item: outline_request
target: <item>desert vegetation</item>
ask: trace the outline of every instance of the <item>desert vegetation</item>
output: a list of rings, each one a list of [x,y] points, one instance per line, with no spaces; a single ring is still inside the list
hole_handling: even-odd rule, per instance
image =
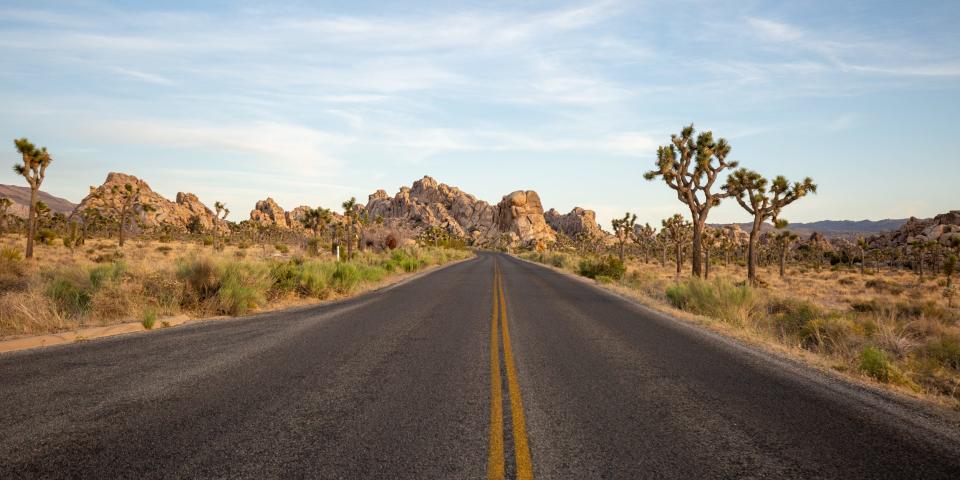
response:
[[[591,278],[652,305],[774,349],[788,351],[834,370],[915,394],[935,397],[960,409],[960,311],[954,305],[954,278],[960,247],[958,235],[931,240],[919,231],[943,235],[941,223],[904,226],[907,233],[869,239],[829,241],[815,234],[804,241],[790,231],[782,209],[818,189],[810,177],[792,184],[780,175],[770,180],[727,159],[732,147],[723,139],[714,140],[711,132],[696,134],[691,124],[658,150],[656,168],[645,175],[650,180],[661,178],[691,213],[691,221],[679,213],[663,220],[659,232],[648,224],[637,225],[633,213],[612,221],[613,236],[562,234],[547,252],[527,251],[520,256]],[[747,212],[752,229],[748,233],[729,226],[712,226],[705,221],[711,209],[725,199],[733,199]],[[765,220],[774,223],[773,231],[762,231]],[[909,238],[908,242],[890,242],[888,238]],[[719,175],[731,169],[725,180]]]

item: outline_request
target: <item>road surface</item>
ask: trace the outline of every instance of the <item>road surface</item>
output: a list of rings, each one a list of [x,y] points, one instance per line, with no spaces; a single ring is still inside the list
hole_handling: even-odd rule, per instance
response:
[[[818,374],[650,311],[571,277],[503,255],[481,253],[475,258],[387,289],[340,303],[0,355],[0,478],[413,478],[418,479],[549,478],[572,479],[607,478],[960,478],[960,461],[956,425],[908,402]]]

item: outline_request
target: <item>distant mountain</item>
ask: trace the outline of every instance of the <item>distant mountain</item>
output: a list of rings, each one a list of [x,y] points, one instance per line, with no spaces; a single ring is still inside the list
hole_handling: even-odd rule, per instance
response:
[[[852,221],[848,220],[826,220],[806,223],[798,222],[789,224],[788,229],[802,236],[817,232],[828,238],[855,238],[859,236],[867,236],[896,230],[907,223],[908,219],[886,219],[877,221],[869,220]],[[752,227],[752,223],[739,223],[740,228],[748,232]],[[771,224],[765,223],[761,231],[766,231],[774,229]]]
[[[14,205],[10,208],[9,213],[26,219],[29,210],[30,190],[28,187],[0,184],[0,198],[8,198],[13,201]],[[38,194],[38,199],[43,202],[55,213],[62,213],[68,215],[73,211],[76,205],[68,200],[40,191]]]

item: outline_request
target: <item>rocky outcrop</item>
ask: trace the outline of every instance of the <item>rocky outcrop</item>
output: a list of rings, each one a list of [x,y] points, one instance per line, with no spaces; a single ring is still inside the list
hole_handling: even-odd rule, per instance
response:
[[[592,210],[588,210],[578,207],[576,207],[566,214],[561,214],[556,209],[551,209],[544,214],[545,220],[550,227],[557,232],[568,236],[572,238],[583,236],[590,238],[599,238],[609,235],[601,229],[596,219],[596,213]]]
[[[506,241],[510,246],[533,245],[539,242],[555,242],[555,233],[546,223],[541,202],[535,191],[517,191],[506,196],[496,205],[491,205],[455,187],[440,183],[427,175],[409,187],[402,187],[392,198],[385,190],[378,190],[368,197],[365,211],[371,218],[382,217],[388,225],[402,226],[416,230],[434,226],[443,228],[452,234],[468,239],[472,244],[480,246],[498,244]]]
[[[725,225],[718,228],[721,228],[722,235],[725,236],[732,246],[738,247],[749,244],[750,234],[742,229],[739,224],[734,224],[730,225]]]
[[[835,246],[821,233],[817,232],[813,232],[804,243],[811,248],[824,252],[830,252],[835,250]]]
[[[175,203],[153,191],[146,182],[132,175],[114,172],[110,172],[102,185],[98,187],[90,187],[90,194],[81,201],[74,211],[74,215],[91,208],[100,210],[105,216],[110,214],[104,207],[104,199],[98,198],[101,194],[109,198],[109,193],[114,187],[123,188],[128,184],[139,189],[138,204],[143,205],[148,205],[152,208],[138,208],[136,212],[139,224],[145,227],[155,227],[165,225],[180,229],[185,229],[193,217],[197,217],[205,230],[212,228],[214,214],[194,194],[181,192],[177,194]]]
[[[883,248],[908,245],[918,242],[937,242],[943,245],[950,245],[954,238],[960,238],[960,210],[955,210],[947,213],[940,214],[931,219],[919,219],[912,217],[902,226],[894,231],[870,237],[867,241],[871,246]]]
[[[550,244],[556,242],[556,235],[553,229],[546,223],[541,201],[538,194],[533,191],[515,191],[505,196],[497,206],[496,225],[498,230],[511,238],[511,245],[533,246],[539,243]]]
[[[256,202],[255,207],[250,213],[250,220],[262,226],[273,226],[286,229],[290,227],[287,221],[287,214],[272,198],[268,197],[267,199]]]

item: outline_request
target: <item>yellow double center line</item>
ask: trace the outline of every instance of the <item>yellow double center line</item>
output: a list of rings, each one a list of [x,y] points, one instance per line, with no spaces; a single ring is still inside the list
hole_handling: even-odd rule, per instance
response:
[[[503,357],[506,373],[512,422],[516,471],[516,478],[524,480],[533,479],[533,474],[530,453],[527,437],[520,389],[510,339],[505,298],[499,265],[494,262],[493,304],[491,322],[490,363],[491,369],[491,411],[489,437],[489,450],[487,476],[489,480],[500,480],[505,478],[504,449],[504,429],[502,383],[500,363],[500,333],[502,333],[503,349]]]

